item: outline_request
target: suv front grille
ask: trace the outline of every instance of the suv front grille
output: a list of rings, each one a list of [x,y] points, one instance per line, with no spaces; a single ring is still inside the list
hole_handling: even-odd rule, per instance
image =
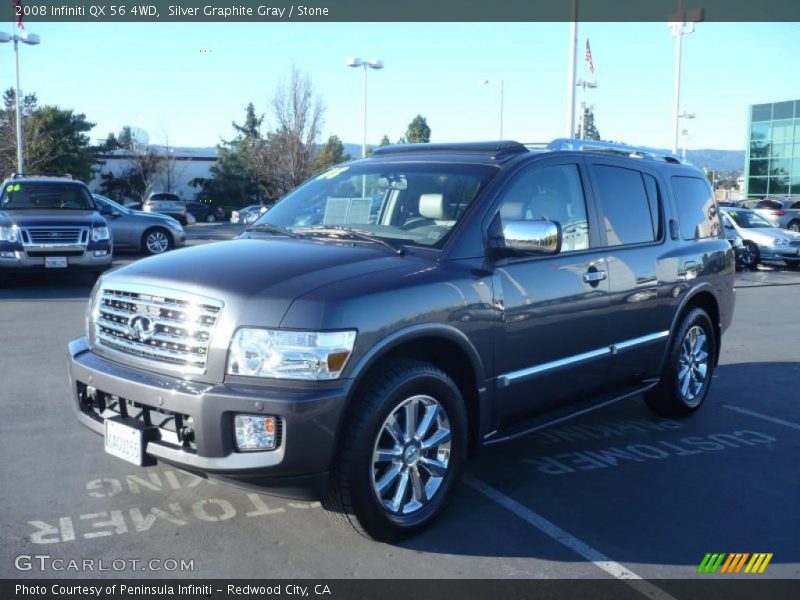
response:
[[[161,367],[166,366],[185,373],[204,373],[206,369],[208,348],[223,305],[222,301],[156,288],[137,286],[133,288],[102,288],[99,293],[94,314],[96,343],[102,347],[147,361]]]
[[[85,229],[79,228],[57,227],[31,227],[26,230],[27,241],[31,244],[42,245],[53,245],[78,244],[86,241]]]

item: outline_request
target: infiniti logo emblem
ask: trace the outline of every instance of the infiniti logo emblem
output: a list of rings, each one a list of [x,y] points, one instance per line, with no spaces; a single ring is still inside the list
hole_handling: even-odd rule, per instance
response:
[[[148,316],[143,314],[138,314],[131,317],[128,322],[128,332],[133,338],[144,342],[149,341],[155,332],[155,325],[152,319]]]

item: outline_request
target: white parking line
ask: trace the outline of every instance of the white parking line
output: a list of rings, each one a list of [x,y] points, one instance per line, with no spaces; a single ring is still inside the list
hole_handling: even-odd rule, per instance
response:
[[[638,575],[553,523],[537,513],[482,481],[472,476],[467,475],[464,479],[465,483],[471,487],[560,543],[586,559],[613,577],[622,580],[634,589],[649,598],[660,600],[676,600],[673,596],[642,578]]]
[[[739,407],[730,405],[724,405],[725,408],[744,414],[745,414],[781,425],[795,429],[800,430],[800,424],[788,421],[775,417],[763,414]]]

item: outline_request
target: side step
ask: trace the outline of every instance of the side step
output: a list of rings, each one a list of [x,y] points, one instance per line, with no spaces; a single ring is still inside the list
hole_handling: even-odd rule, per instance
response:
[[[535,417],[518,426],[499,431],[492,432],[485,437],[482,444],[491,445],[511,441],[538,431],[564,422],[631,397],[645,392],[655,387],[659,381],[655,379],[624,387],[620,390],[589,398],[571,405],[563,409]]]

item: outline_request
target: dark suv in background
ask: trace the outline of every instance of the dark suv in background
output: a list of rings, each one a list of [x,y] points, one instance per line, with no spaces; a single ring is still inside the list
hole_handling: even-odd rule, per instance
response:
[[[27,270],[78,269],[95,273],[107,269],[112,263],[112,236],[106,222],[85,183],[67,178],[15,176],[3,182],[0,192],[0,277],[7,278],[9,273]]]
[[[709,185],[701,171],[645,148],[558,139],[538,150],[513,142],[379,147],[370,158],[336,166],[293,191],[236,240],[196,247],[140,261],[105,275],[94,288],[88,311],[86,336],[69,344],[71,384],[78,420],[105,437],[105,451],[141,466],[160,460],[210,478],[290,496],[317,497],[362,533],[383,540],[397,540],[421,530],[441,513],[454,491],[468,455],[480,446],[509,440],[577,414],[639,393],[656,413],[676,418],[694,413],[707,397],[723,336],[734,310],[734,262]]]

